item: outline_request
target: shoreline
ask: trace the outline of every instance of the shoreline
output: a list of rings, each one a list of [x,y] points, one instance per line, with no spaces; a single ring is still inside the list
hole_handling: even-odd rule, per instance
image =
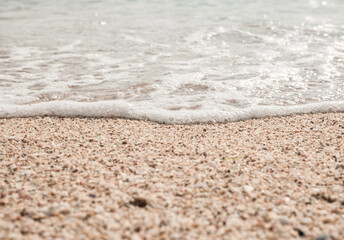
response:
[[[344,232],[344,113],[317,113],[254,119],[225,123],[208,123],[173,125],[140,120],[101,118],[65,118],[45,117],[0,119],[0,205],[0,239],[60,238],[67,239],[79,238],[96,239],[122,238],[135,239],[235,239],[293,239],[301,237],[308,239],[343,239]]]
[[[34,116],[12,117],[0,117],[0,121],[3,120],[17,119],[15,120],[24,119],[77,119],[100,120],[104,119],[105,120],[114,120],[133,121],[144,122],[154,124],[170,126],[181,126],[204,125],[218,125],[234,123],[258,120],[265,120],[283,118],[302,116],[307,115],[305,116],[315,115],[340,114],[344,114],[344,111],[333,111],[329,110],[327,111],[320,111],[301,113],[295,113],[280,115],[267,116],[247,118],[231,121],[227,120],[222,122],[211,121],[207,122],[175,123],[170,123],[160,122],[157,120],[144,119],[140,119],[128,117],[102,116],[98,117],[77,115],[75,116],[56,116],[52,115]]]
[[[195,124],[225,123],[243,121],[252,119],[256,119],[278,117],[285,117],[295,115],[325,113],[344,113],[344,101],[323,102],[289,106],[259,106],[243,109],[236,111],[203,110],[186,112],[182,111],[159,110],[158,112],[153,110],[147,111],[141,111],[140,107],[134,108],[129,104],[120,104],[115,101],[81,102],[61,101],[44,102],[26,105],[0,105],[0,119],[21,118],[49,117],[54,118],[85,118],[96,119],[100,118],[119,119],[125,119],[134,120],[155,122],[163,124],[180,124],[178,125]]]

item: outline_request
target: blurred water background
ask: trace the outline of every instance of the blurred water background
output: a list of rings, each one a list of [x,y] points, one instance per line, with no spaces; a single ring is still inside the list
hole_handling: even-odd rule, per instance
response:
[[[288,1],[268,0],[141,0],[72,0],[0,0],[0,117],[57,116],[121,117],[150,120],[169,123],[222,122],[249,118],[321,111],[344,111],[344,0],[292,0]]]

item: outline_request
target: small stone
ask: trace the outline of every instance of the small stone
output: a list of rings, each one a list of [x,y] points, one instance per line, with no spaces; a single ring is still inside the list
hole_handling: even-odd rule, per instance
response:
[[[344,201],[341,201],[341,205],[344,206]]]
[[[306,218],[302,218],[301,223],[305,225],[309,225],[313,223],[313,220],[311,218],[307,217]]]
[[[329,216],[328,216],[324,218],[323,221],[324,224],[328,224],[333,222],[333,218]]]
[[[337,169],[343,168],[344,170],[344,164],[339,164],[336,166],[336,170]]]
[[[248,208],[244,205],[241,204],[237,206],[237,210],[242,211],[246,210]]]
[[[300,237],[305,237],[305,233],[299,228],[295,228],[295,229]]]
[[[146,207],[148,204],[147,200],[146,199],[137,197],[138,198],[134,198],[134,200],[129,202],[131,205],[136,206],[142,208]]]
[[[56,216],[57,214],[56,210],[53,208],[49,208],[45,213],[45,215],[49,217]]]
[[[29,228],[28,227],[24,227],[21,229],[21,233],[24,235],[28,234],[29,232]]]
[[[330,239],[330,236],[328,235],[322,235],[318,237],[317,236],[316,240],[326,240]]]
[[[141,230],[141,226],[137,225],[134,226],[134,231],[136,232],[140,232]]]
[[[281,217],[283,218],[279,218],[279,222],[283,225],[289,225],[290,221],[288,219]]]
[[[251,193],[254,189],[252,186],[246,185],[243,187],[245,192],[247,193]]]
[[[92,198],[95,198],[96,196],[96,195],[92,193],[91,192],[88,196]]]
[[[60,213],[64,215],[66,215],[70,213],[70,210],[66,208],[61,210],[60,209]]]

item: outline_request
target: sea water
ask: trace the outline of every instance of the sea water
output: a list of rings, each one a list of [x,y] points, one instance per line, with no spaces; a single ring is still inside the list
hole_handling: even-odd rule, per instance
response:
[[[287,1],[269,0],[59,0],[0,0],[0,118],[37,116],[88,117],[120,117],[150,120],[167,123],[184,123],[233,121],[250,118],[312,112],[344,111],[344,0],[293,0]]]

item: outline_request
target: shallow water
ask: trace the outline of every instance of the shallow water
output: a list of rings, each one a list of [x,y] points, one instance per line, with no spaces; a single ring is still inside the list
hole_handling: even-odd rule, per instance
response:
[[[9,117],[47,115],[64,116],[127,117],[173,123],[220,121],[231,121],[255,117],[272,116],[315,111],[344,111],[344,1],[295,0],[284,2],[273,0],[252,1],[196,0],[184,2],[179,0],[109,1],[60,1],[26,0],[18,1],[0,0],[0,117]]]

